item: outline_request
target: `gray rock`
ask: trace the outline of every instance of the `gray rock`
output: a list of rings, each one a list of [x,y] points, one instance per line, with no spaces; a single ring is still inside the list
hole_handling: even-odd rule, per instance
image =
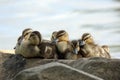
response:
[[[28,59],[23,57],[19,55],[10,54],[4,53],[0,53],[0,61],[1,59],[0,66],[0,72],[1,76],[0,74],[0,80],[9,80],[15,76],[15,75],[21,71],[26,69],[31,68],[42,65],[52,62],[58,62],[66,64],[72,63],[71,62],[75,60],[62,60],[50,59],[46,59],[34,58],[30,58]]]
[[[40,66],[24,70],[17,74],[13,79],[14,80],[104,80],[100,78],[87,73],[80,70],[78,70],[69,66],[67,66],[67,65],[56,62],[54,62]]]
[[[4,77],[6,75],[5,72],[5,68],[3,66],[4,61],[6,61],[12,54],[0,52],[0,80],[5,80]],[[7,72],[8,74],[8,71]],[[7,74],[7,76],[8,76],[8,75]]]
[[[86,58],[80,59],[76,61],[70,63],[69,65],[80,70],[82,70],[89,73],[97,76],[102,78],[106,80],[120,80],[120,74],[119,76],[120,72],[120,59],[109,59],[97,57],[93,57],[95,58]]]
[[[102,78],[106,80],[120,80],[120,75],[119,77],[120,71],[120,59],[113,59],[97,58],[82,58],[78,60],[63,60],[47,59],[33,58],[27,59],[20,56],[14,55],[15,54],[0,53],[0,80],[10,80],[12,78],[21,71],[24,70],[29,69],[27,68],[32,68],[43,65],[48,63],[55,62],[63,63],[70,66],[75,68],[76,69],[81,70],[86,72],[97,76]]]

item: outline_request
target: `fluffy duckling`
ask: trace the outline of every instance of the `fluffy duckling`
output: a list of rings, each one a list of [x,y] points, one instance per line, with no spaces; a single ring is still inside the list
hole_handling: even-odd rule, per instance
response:
[[[96,44],[95,43],[93,39],[93,38],[90,33],[84,33],[82,36],[82,40],[79,40],[80,44],[80,50],[83,56],[84,54],[84,57],[103,57],[108,58],[108,54],[107,56],[108,53],[105,52],[105,49],[100,46]]]
[[[77,40],[72,40],[71,43],[73,48],[73,52],[72,56],[73,54],[72,59],[76,60],[77,59],[82,58],[82,54],[80,52],[79,41]]]
[[[38,46],[40,50],[40,52],[41,58],[46,59],[57,59],[58,58],[55,44],[53,44],[49,42],[41,42]]]
[[[41,35],[38,31],[34,31],[30,33],[28,33],[25,35],[24,36],[24,37],[20,45],[20,48],[18,52],[16,52],[22,55],[22,56],[27,58],[36,57],[40,57],[40,52],[39,54],[40,50],[38,47],[38,46],[40,43],[42,39],[41,40]]]
[[[17,54],[19,54],[18,51],[19,53],[20,45],[24,37],[33,31],[31,28],[27,28],[23,30],[22,34],[18,39],[15,47],[14,47],[16,55]]]
[[[92,37],[89,33],[85,33],[82,35],[82,39],[80,41],[79,39],[80,46],[80,50],[81,54],[85,57],[100,57],[100,52],[98,46],[99,45],[94,44],[94,41]]]
[[[69,40],[69,36],[67,32],[64,30],[60,30],[59,32],[58,30],[56,37],[58,40],[57,44],[56,42],[56,46],[58,53],[58,55],[60,59],[71,59],[72,54],[71,56],[73,50],[72,46]]]

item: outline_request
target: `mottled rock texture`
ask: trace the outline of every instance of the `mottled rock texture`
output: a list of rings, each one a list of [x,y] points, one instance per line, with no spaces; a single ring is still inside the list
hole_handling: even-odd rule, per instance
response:
[[[14,78],[14,80],[17,76],[15,75],[18,75],[24,71],[25,69],[25,71],[32,68],[33,69],[37,67],[43,66],[48,64],[46,63],[57,63],[55,62],[59,63],[57,64],[62,63],[62,65],[66,65],[65,66],[61,66],[61,64],[59,66],[55,65],[53,66],[49,64],[49,66],[44,70],[41,72],[45,74],[44,75],[42,74],[41,76],[43,77],[40,79],[43,80],[54,80],[54,77],[57,76],[62,77],[62,78],[59,79],[59,78],[56,80],[64,80],[66,79],[65,76],[71,76],[71,79],[70,77],[66,80],[76,80],[76,79],[72,79],[76,76],[77,78],[81,78],[82,79],[77,79],[78,80],[85,80],[83,79],[81,77],[87,76],[80,73],[80,71],[83,71],[91,74],[104,79],[105,80],[119,80],[120,78],[119,73],[120,75],[120,59],[113,59],[97,58],[98,57],[92,58],[82,58],[78,60],[65,60],[49,59],[32,58],[27,59],[19,55],[10,54],[4,53],[0,53],[0,80],[9,80]],[[57,75],[59,74],[55,75],[54,73],[51,74],[56,76],[52,76],[48,73],[54,71],[59,73],[61,70],[61,74]],[[81,74],[82,76],[78,76],[78,74]],[[39,79],[39,78],[37,79],[35,76],[36,80],[40,80]],[[66,67],[67,66],[71,67],[70,68]],[[87,77],[84,79],[87,80]],[[38,73],[40,74],[40,72],[36,72]],[[61,75],[64,74],[63,77]],[[32,80],[34,79],[30,79],[28,80]],[[33,72],[36,74],[34,71]],[[44,76],[44,79],[42,79],[43,78]],[[47,78],[50,77],[49,79]],[[30,74],[29,72],[28,74]],[[90,77],[89,75],[88,77]],[[26,75],[26,72],[25,73]]]
[[[44,64],[46,65],[39,66],[32,68],[24,70],[19,73],[15,76],[13,80],[103,80],[97,77],[84,72],[80,70],[78,70],[69,66],[67,66],[67,65],[56,62],[51,62],[53,63]]]

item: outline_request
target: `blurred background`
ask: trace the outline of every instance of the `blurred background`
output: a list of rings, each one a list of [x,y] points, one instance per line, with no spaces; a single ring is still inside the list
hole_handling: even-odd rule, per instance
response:
[[[0,50],[12,50],[16,44],[17,40],[17,39],[25,28],[31,28],[34,30],[39,30],[42,35],[44,39],[50,39],[50,37],[53,31],[57,31],[62,29],[66,30],[69,34],[70,40],[77,39],[79,39],[83,33],[88,32],[92,34],[97,44],[101,45],[106,44],[104,45],[109,45],[110,49],[110,53],[113,58],[120,58],[120,0],[0,0]]]

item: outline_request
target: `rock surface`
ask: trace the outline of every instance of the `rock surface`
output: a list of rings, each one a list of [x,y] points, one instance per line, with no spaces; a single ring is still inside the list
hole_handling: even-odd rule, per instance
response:
[[[97,77],[84,72],[80,70],[78,70],[69,66],[67,66],[67,65],[56,62],[51,63],[40,66],[24,70],[17,74],[13,80],[104,80]]]
[[[51,63],[51,65],[49,64],[45,71],[43,69],[42,74],[43,74],[44,71],[44,75],[41,76],[43,76],[48,77],[44,79],[42,79],[44,77],[41,77],[41,79],[40,80],[49,80],[54,80],[54,77],[59,79],[56,80],[65,80],[67,78],[63,78],[61,79],[60,77],[59,74],[55,75],[59,77],[51,76],[51,74],[54,75],[56,74],[53,73],[49,74],[49,70],[50,72],[57,71],[54,73],[58,73],[61,71],[61,76],[65,71],[65,76],[68,76],[68,79],[66,80],[76,80],[76,79],[72,79],[76,76],[77,79],[78,80],[79,80],[78,77],[80,78],[83,76],[77,76],[76,75],[80,74],[83,75],[80,72],[81,70],[94,75],[104,79],[107,80],[119,80],[120,78],[119,73],[120,75],[120,59],[113,59],[97,58],[82,58],[78,60],[63,60],[47,59],[33,58],[29,59],[23,58],[23,57],[19,55],[9,54],[0,53],[0,80],[9,80],[13,78],[14,76],[14,80],[15,80],[15,75],[17,78],[16,74],[19,75],[21,73],[23,73],[23,70],[29,70],[29,68],[36,69],[36,71],[37,71],[36,67],[38,67],[42,66],[47,65],[47,63],[55,62],[56,63],[57,61],[57,64],[62,63],[63,66],[60,65],[62,64],[58,65],[60,66],[54,65],[54,69]],[[35,74],[39,73],[40,75],[40,72],[37,72],[35,73],[33,70],[34,74]],[[67,65],[71,66],[70,68],[66,67]],[[82,80],[88,80],[86,79],[79,79]],[[64,70],[62,73],[62,69]],[[37,80],[39,80],[39,79],[40,78],[36,79]],[[30,79],[28,80],[32,80],[34,79]],[[71,78],[69,77],[70,75],[71,77]],[[28,74],[30,74],[29,72]],[[85,74],[84,76],[86,76]],[[90,77],[89,75],[88,77]],[[26,78],[25,80],[27,80]],[[48,78],[49,77],[49,79]]]
[[[5,54],[1,53],[0,56],[1,61],[0,68],[0,72],[1,76],[0,74],[0,80],[9,80],[14,77],[17,73],[25,69],[31,68],[34,67],[41,65],[42,65],[52,62],[58,62],[62,63],[67,64],[71,63],[73,60],[59,60],[51,59],[47,59],[33,58],[27,59],[19,55],[9,54]]]
[[[4,72],[5,69],[3,67],[4,60],[5,62],[7,58],[8,59],[12,54],[11,54],[0,52],[0,80],[6,80],[3,78],[5,75],[5,70]]]
[[[69,64],[71,66],[77,69],[82,70],[89,73],[97,76],[102,78],[106,80],[120,80],[120,75],[119,77],[120,71],[120,59],[109,59],[103,58],[96,57],[92,58],[86,58],[80,59]]]

